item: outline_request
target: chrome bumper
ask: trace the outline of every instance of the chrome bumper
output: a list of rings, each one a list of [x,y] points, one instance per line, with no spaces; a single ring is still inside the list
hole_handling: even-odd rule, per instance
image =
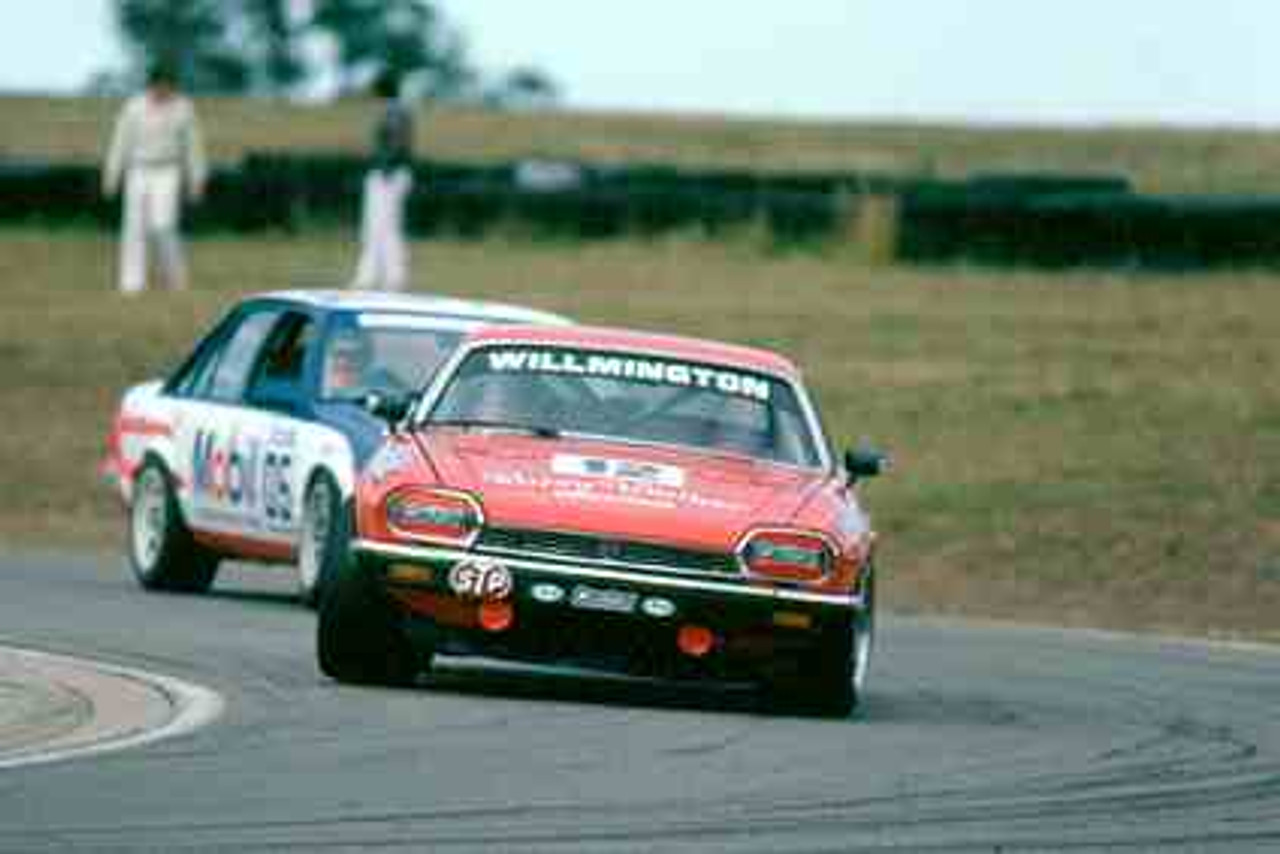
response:
[[[451,564],[480,555],[499,561],[512,571],[582,580],[602,581],[693,593],[706,593],[764,601],[812,605],[858,610],[865,608],[863,597],[851,594],[819,592],[795,588],[754,586],[743,580],[722,580],[692,575],[676,576],[650,571],[623,568],[601,567],[522,556],[420,545],[408,546],[356,539],[351,546],[358,553],[384,560],[432,564]]]

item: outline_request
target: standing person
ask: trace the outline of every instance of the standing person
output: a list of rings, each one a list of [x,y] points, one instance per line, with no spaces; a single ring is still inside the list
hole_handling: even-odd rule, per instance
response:
[[[178,230],[181,198],[184,191],[193,203],[203,196],[207,170],[199,123],[191,101],[179,94],[176,67],[158,62],[148,73],[145,91],[127,101],[117,118],[103,173],[103,192],[113,199],[123,186],[124,194],[118,288],[124,294],[137,294],[146,288],[148,238],[154,239],[168,288],[182,291],[187,285],[187,270]]]
[[[404,291],[408,277],[408,250],[405,232],[405,206],[413,184],[413,119],[409,110],[399,97],[400,80],[396,72],[384,71],[375,82],[374,92],[384,105],[374,130],[371,168],[366,175],[363,187],[361,222],[361,252],[352,287],[362,289],[381,288],[393,291]]]

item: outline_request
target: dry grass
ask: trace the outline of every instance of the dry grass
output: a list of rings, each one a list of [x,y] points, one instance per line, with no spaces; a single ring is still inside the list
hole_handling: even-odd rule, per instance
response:
[[[1147,277],[1084,273],[1048,275],[957,269],[873,270],[840,253],[771,255],[743,240],[724,245],[674,240],[577,245],[526,242],[434,243],[416,245],[417,288],[519,301],[597,321],[671,330],[768,345],[790,354],[805,367],[840,445],[868,437],[894,451],[899,470],[867,490],[884,537],[885,588],[891,607],[1082,624],[1276,637],[1280,598],[1280,356],[1276,343],[1280,279],[1262,275]],[[7,293],[0,321],[0,541],[26,545],[115,546],[120,518],[93,475],[113,403],[124,385],[170,367],[193,339],[238,293],[344,278],[355,250],[342,235],[250,240],[210,239],[192,247],[197,292],[124,301],[110,291],[113,245],[97,234],[0,232],[0,271]]]
[[[726,120],[721,117],[568,113],[505,113],[477,109],[443,108],[429,110],[420,124],[419,150],[426,156],[442,159],[491,161],[527,157],[581,158],[598,163],[644,162],[702,168],[741,168],[765,171],[860,170],[897,174],[960,177],[983,171],[1034,171],[1127,174],[1145,191],[1201,193],[1280,193],[1280,136],[1259,130],[1134,128],[1117,127],[1069,130],[1050,128],[974,128],[946,126]],[[247,151],[296,148],[363,150],[374,104],[356,101],[321,107],[210,98],[199,103],[214,158],[234,162]],[[0,97],[4,131],[0,138],[0,157],[99,159],[117,102],[105,99],[10,97]]]

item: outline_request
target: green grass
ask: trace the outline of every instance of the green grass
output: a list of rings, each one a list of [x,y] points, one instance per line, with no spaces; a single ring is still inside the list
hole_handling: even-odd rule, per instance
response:
[[[1143,191],[1183,193],[1280,193],[1280,134],[1262,129],[1123,127],[1076,128],[1030,127],[983,128],[941,125],[733,120],[712,116],[570,113],[565,112],[509,113],[471,108],[426,108],[419,129],[418,151],[427,158],[470,161],[490,161],[529,157],[578,158],[597,163],[655,163],[697,168],[738,168],[773,172],[847,170],[957,178],[983,172],[1080,172],[1128,175]],[[213,158],[234,163],[248,150],[311,149],[363,151],[376,105],[363,100],[316,107],[231,99],[204,99],[198,104]],[[71,159],[84,162],[100,160],[118,101],[106,99],[0,96],[0,157]]]
[[[725,244],[678,239],[584,245],[511,241],[417,243],[415,289],[518,301],[600,322],[702,335],[778,348],[803,365],[839,446],[866,437],[894,452],[897,470],[865,491],[883,538],[884,588],[890,607],[1093,625],[1276,637],[1280,603],[1280,277],[1259,274],[1187,276],[1007,273],[970,269],[868,269],[840,251],[779,254],[762,251],[745,238]],[[110,414],[125,385],[168,369],[237,294],[346,278],[356,249],[343,233],[300,238],[206,239],[192,245],[195,291],[181,296],[157,292],[127,302],[111,291],[114,245],[107,236],[71,231],[50,234],[30,230],[0,232],[0,274],[7,290],[0,320],[0,541],[19,546],[115,547],[121,516],[94,476]]]

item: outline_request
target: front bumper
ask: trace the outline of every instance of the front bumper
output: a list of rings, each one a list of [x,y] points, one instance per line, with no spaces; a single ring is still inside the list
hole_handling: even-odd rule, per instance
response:
[[[726,676],[748,671],[755,675],[763,663],[799,659],[836,636],[846,635],[851,621],[868,606],[862,596],[767,584],[740,577],[719,578],[702,573],[663,572],[606,563],[591,564],[531,555],[500,554],[420,545],[406,546],[359,539],[352,545],[364,570],[371,573],[407,617],[412,637],[415,622],[429,624],[429,643],[443,652],[479,653],[532,660],[569,660],[644,671],[678,672],[690,668]],[[450,587],[449,574],[454,567],[480,557],[498,563],[511,574],[511,589],[504,597],[515,615],[511,626],[486,631],[478,617],[481,600],[457,595]],[[682,627],[703,626],[715,636],[711,652],[695,656],[681,651],[677,638]],[[611,601],[610,607],[601,607],[601,598]]]

